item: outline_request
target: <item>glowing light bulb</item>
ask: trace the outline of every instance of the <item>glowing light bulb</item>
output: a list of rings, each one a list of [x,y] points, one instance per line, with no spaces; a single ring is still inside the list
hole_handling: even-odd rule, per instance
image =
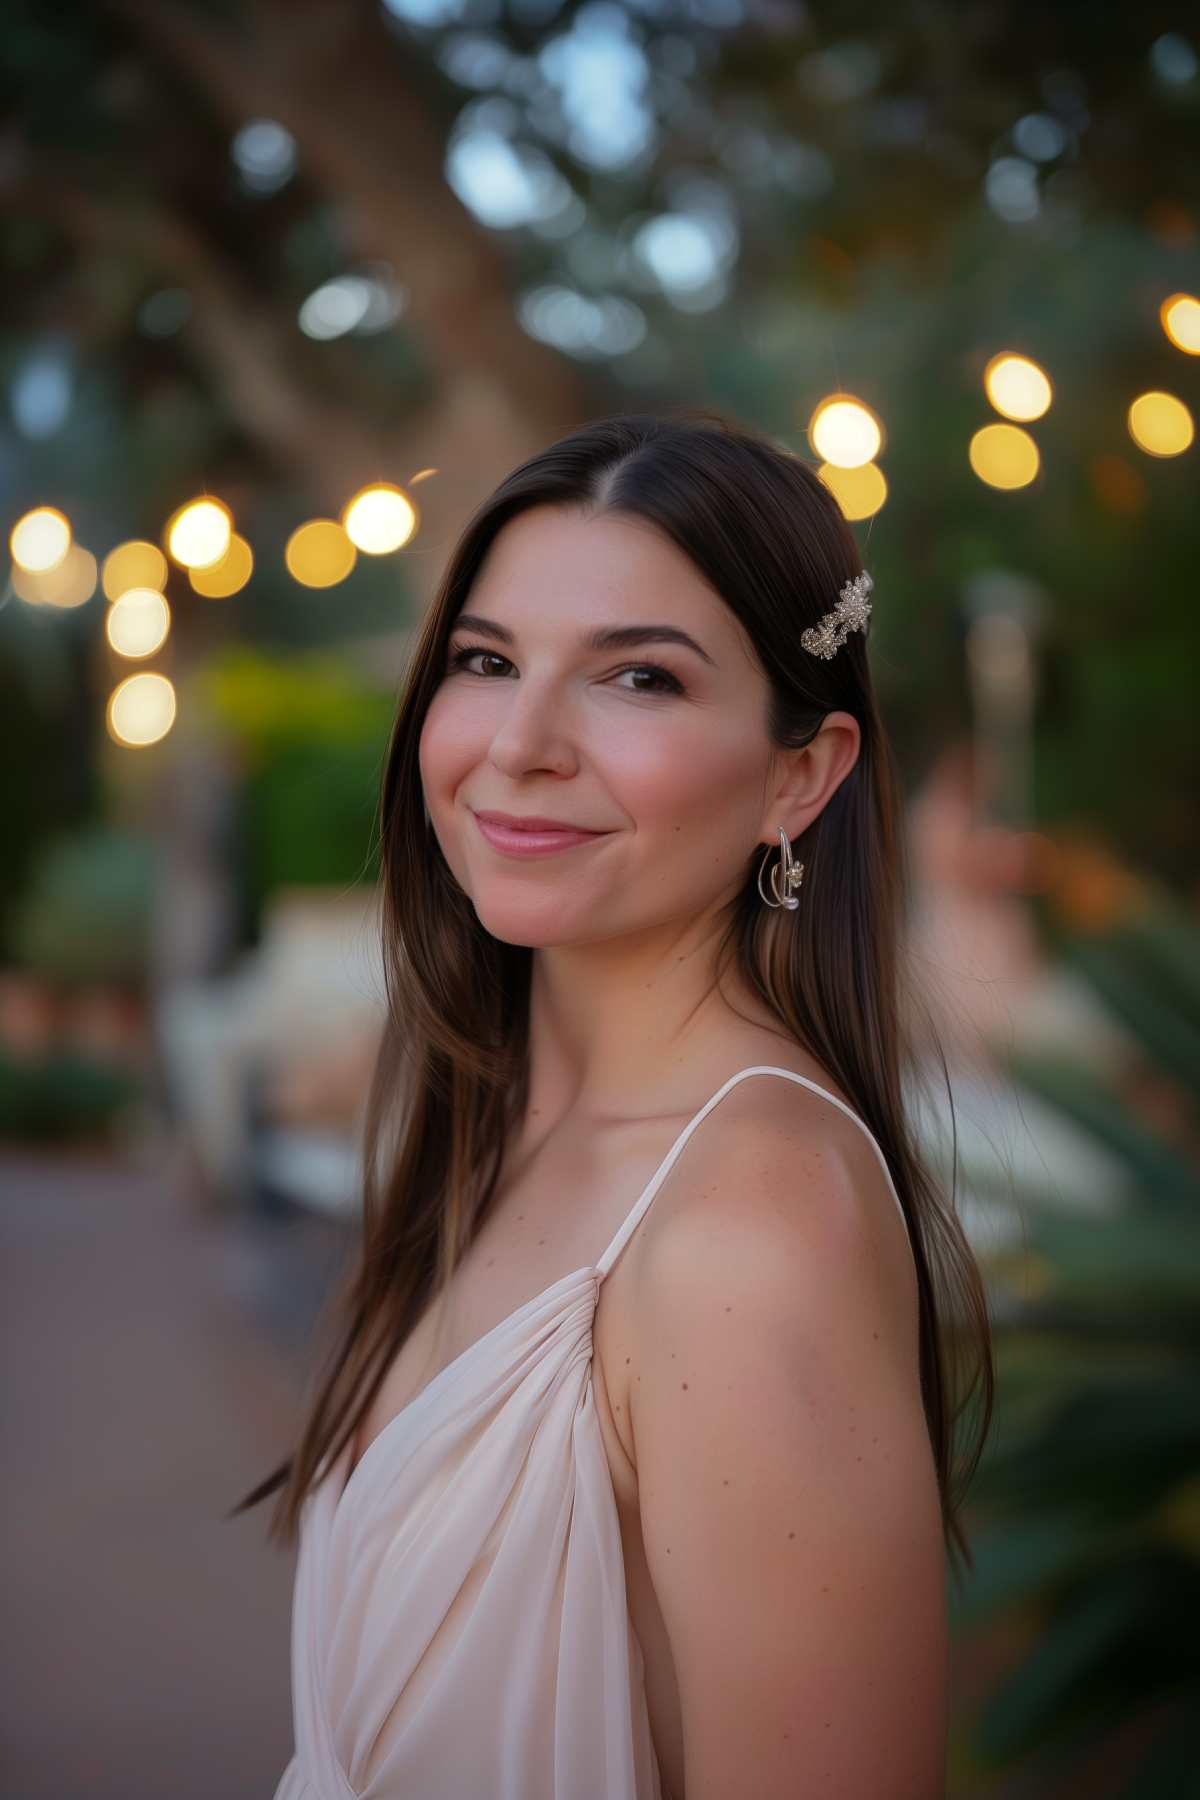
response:
[[[17,521],[10,534],[9,547],[14,564],[31,573],[44,573],[63,561],[71,547],[72,531],[68,518],[56,508],[46,506],[33,509]]]
[[[107,727],[113,740],[129,747],[147,747],[162,740],[173,726],[177,708],[175,689],[167,677],[155,672],[143,672],[126,677],[111,694],[107,710]]]
[[[26,603],[69,609],[82,605],[92,596],[97,584],[97,562],[95,556],[80,544],[73,542],[62,559],[49,568],[42,570],[30,570],[14,563],[12,574],[13,589]]]
[[[1008,418],[1020,421],[1030,421],[1042,416],[1051,404],[1052,388],[1048,377],[1038,364],[1026,357],[1006,352],[991,358],[984,372],[984,387],[990,402],[996,410]]]
[[[1194,438],[1194,425],[1189,408],[1174,395],[1160,391],[1149,391],[1137,397],[1130,406],[1127,421],[1130,434],[1139,448],[1151,455],[1168,457],[1180,454],[1190,446]]]
[[[106,634],[110,645],[118,654],[130,659],[141,658],[152,654],[159,649],[169,633],[171,620],[170,609],[164,595],[154,588],[130,588],[112,604],[106,616]]]
[[[858,520],[872,516],[880,510],[887,497],[888,489],[886,479],[877,464],[871,462],[849,469],[826,463],[819,467],[817,473],[838,501],[844,517],[849,520]]]
[[[168,563],[161,550],[155,544],[142,540],[129,540],[117,546],[104,560],[101,573],[102,588],[109,601],[114,601],[131,588],[164,589],[168,574]]]
[[[377,483],[363,489],[349,502],[342,515],[342,522],[347,534],[360,551],[375,555],[387,554],[398,549],[411,538],[416,522],[415,509],[403,490],[389,483]]]
[[[254,565],[253,553],[247,540],[235,531],[230,537],[226,552],[216,563],[189,569],[190,585],[196,593],[209,598],[225,598],[239,592],[249,581]]]
[[[168,523],[165,536],[167,550],[174,560],[189,569],[207,567],[220,561],[227,553],[232,535],[232,519],[229,509],[221,502],[208,497],[189,502],[177,510]]]
[[[1027,485],[1035,479],[1040,466],[1040,455],[1036,444],[1029,434],[1016,425],[994,424],[981,428],[971,438],[968,454],[971,466],[978,477],[988,485],[998,489],[1016,489]]]
[[[286,566],[295,580],[311,588],[331,587],[346,578],[356,564],[357,552],[354,544],[341,524],[327,518],[307,521],[294,531],[288,541],[285,551]]]
[[[1189,354],[1200,354],[1200,299],[1190,294],[1178,293],[1165,299],[1160,308],[1160,319],[1167,336],[1176,347]]]
[[[883,440],[882,426],[876,414],[862,402],[849,395],[827,397],[815,410],[810,421],[808,436],[813,448],[827,462],[839,468],[856,468],[872,461],[879,453]]]

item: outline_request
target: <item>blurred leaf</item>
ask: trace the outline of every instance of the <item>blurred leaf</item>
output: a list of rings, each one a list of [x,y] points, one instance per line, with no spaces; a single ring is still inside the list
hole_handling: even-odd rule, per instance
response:
[[[1195,1099],[1200,1100],[1200,968],[1184,954],[1181,933],[1164,932],[1160,939],[1153,917],[1145,922],[1129,922],[1103,937],[1078,938],[1066,947],[1066,958],[1087,980],[1118,1021],[1142,1043],[1150,1059],[1174,1079],[1185,1084]]]
[[[1189,1657],[1193,1671],[1200,1670],[1200,1657],[1193,1634],[1178,1629],[1200,1601],[1200,1582],[1181,1558],[1148,1554],[1107,1570],[1102,1583],[1081,1584],[1060,1604],[1015,1672],[1005,1679],[981,1710],[973,1742],[983,1758],[1002,1762],[1027,1753],[1088,1720],[1107,1721],[1107,1709],[1113,1701],[1125,1707],[1152,1691],[1166,1669],[1173,1685],[1185,1676]],[[1167,1609],[1177,1612],[1177,1628],[1163,1644],[1161,1626]]]
[[[1153,1741],[1141,1764],[1129,1782],[1122,1786],[1115,1800],[1196,1800],[1198,1786],[1197,1713],[1200,1706],[1200,1695],[1194,1686],[1184,1686],[1178,1703]]]
[[[1063,1513],[995,1524],[979,1529],[971,1540],[975,1564],[961,1590],[951,1596],[951,1618],[955,1630],[966,1630],[1026,1600],[1030,1596],[1077,1573],[1108,1539],[1107,1530]]]
[[[1197,1196],[1194,1215],[1128,1211],[1098,1220],[1038,1208],[1031,1215],[1031,1240],[1052,1264],[1053,1294],[1106,1310],[1118,1329],[1121,1315],[1153,1307],[1153,1324],[1157,1326],[1167,1311],[1177,1312],[1190,1325],[1196,1341],[1200,1344],[1200,1311],[1195,1303],[1200,1292],[1200,1200]]]
[[[1120,1101],[1086,1066],[1060,1058],[1017,1052],[1008,1060],[1011,1075],[1095,1138],[1104,1148],[1126,1162],[1133,1185],[1147,1205],[1193,1212],[1197,1203],[1198,1173],[1169,1146],[1130,1114]]]
[[[393,697],[358,680],[335,652],[283,657],[238,645],[212,658],[194,677],[194,695],[235,738],[254,762],[286,747],[315,749],[338,745],[371,745],[377,752],[380,770],[394,711]]]
[[[1066,954],[1099,989],[1135,1042],[1137,1094],[1152,1096],[1159,1070],[1171,1142],[1084,1067],[1060,1059],[1010,1059],[1022,1079],[1122,1159],[1131,1177],[1123,1204],[1084,1216],[1055,1207],[1047,1194],[1021,1196],[1022,1242],[995,1257],[998,1404],[972,1492],[981,1514],[975,1538],[976,1568],[955,1597],[957,1629],[975,1629],[1018,1606],[1040,1620],[1024,1655],[984,1702],[967,1741],[988,1762],[1022,1763],[1024,1792],[1051,1800],[1073,1789],[1072,1759],[1092,1769],[1097,1732],[1127,1737],[1163,1706],[1168,1714],[1122,1793],[1124,1800],[1167,1800],[1196,1791],[1194,1725],[1200,1709],[1200,1192],[1177,1102],[1197,1095],[1200,1067],[1188,1066],[1194,1043],[1200,934],[1184,916],[1167,910],[1066,947]],[[1189,1708],[1194,1734],[1189,1742],[1178,1723]]]
[[[1095,1522],[1106,1517],[1118,1522],[1150,1512],[1170,1487],[1200,1466],[1200,1410],[1193,1366],[1163,1376],[1077,1383],[1059,1395],[1037,1427],[1022,1439],[1015,1438],[982,1461],[977,1479],[980,1500],[1053,1509],[1066,1506]]]
[[[52,1143],[108,1135],[124,1113],[141,1095],[142,1081],[128,1071],[105,1064],[76,1052],[58,1052],[37,1063],[16,1061],[0,1050],[0,1138],[20,1143]]]
[[[153,851],[146,839],[98,826],[55,838],[35,859],[25,892],[14,908],[10,936],[13,953],[23,966],[61,980],[142,980],[145,976],[153,882]]]
[[[344,885],[376,878],[379,866],[379,848],[375,834],[379,781],[377,745],[369,743],[278,745],[248,779],[245,792],[246,877],[261,898],[285,885]]]

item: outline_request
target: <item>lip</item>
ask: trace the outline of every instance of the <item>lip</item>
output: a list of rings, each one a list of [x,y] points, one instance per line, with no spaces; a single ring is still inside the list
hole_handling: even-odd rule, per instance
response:
[[[580,835],[601,835],[588,829],[575,826],[573,822],[560,820],[541,815],[510,815],[504,812],[491,809],[480,809],[475,811],[477,818],[502,828],[514,831],[555,831],[570,832]]]
[[[473,813],[479,831],[489,845],[504,854],[517,857],[541,856],[592,843],[609,833],[604,832],[584,831],[570,826],[556,825],[540,829],[529,829],[523,823],[519,829],[509,822],[510,816],[489,812]]]

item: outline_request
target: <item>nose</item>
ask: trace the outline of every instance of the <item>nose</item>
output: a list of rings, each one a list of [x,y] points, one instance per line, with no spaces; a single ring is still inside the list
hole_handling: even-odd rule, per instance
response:
[[[493,765],[514,780],[529,771],[548,769],[560,774],[569,774],[577,767],[578,757],[571,728],[569,704],[552,682],[523,677],[520,682],[513,682],[511,697],[506,697],[493,731],[489,747],[489,757]]]

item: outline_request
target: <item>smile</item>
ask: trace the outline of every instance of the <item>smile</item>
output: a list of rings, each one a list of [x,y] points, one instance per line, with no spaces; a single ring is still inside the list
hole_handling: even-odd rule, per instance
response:
[[[491,821],[484,821],[472,814],[479,832],[490,846],[503,854],[516,857],[539,857],[594,843],[610,834],[603,832],[581,832],[569,829],[517,830],[501,826]]]

